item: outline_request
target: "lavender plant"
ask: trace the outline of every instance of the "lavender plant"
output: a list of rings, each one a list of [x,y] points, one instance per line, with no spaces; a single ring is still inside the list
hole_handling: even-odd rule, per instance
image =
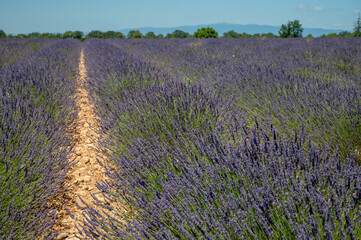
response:
[[[344,88],[327,85],[327,77],[322,78],[301,76],[298,72],[288,73],[294,69],[285,66],[298,54],[287,54],[282,61],[272,61],[283,58],[276,51],[292,49],[287,45],[300,44],[287,41],[277,43],[269,49],[260,41],[248,43],[252,50],[235,42],[218,40],[197,42],[193,40],[179,41],[111,41],[87,40],[84,47],[90,82],[88,88],[101,118],[103,149],[111,163],[105,167],[110,180],[97,184],[109,203],[103,204],[94,199],[107,212],[98,212],[93,209],[84,212],[85,223],[81,228],[89,238],[122,239],[354,239],[361,238],[360,224],[361,176],[360,167],[355,160],[355,155],[335,150],[332,139],[342,135],[339,129],[357,129],[358,118],[346,119],[341,127],[334,124],[339,116],[356,115],[359,104],[356,92],[358,71],[337,73],[343,79]],[[331,140],[319,138],[321,121],[326,121],[323,134],[331,134]],[[332,115],[325,110],[333,105],[344,107]],[[236,49],[245,50],[244,55],[239,56],[227,55]],[[256,58],[246,53],[257,53],[256,49],[269,55]],[[161,64],[163,53],[171,63]],[[357,145],[356,136],[349,141]],[[168,52],[173,45],[175,52]],[[295,59],[293,67],[299,66]],[[159,45],[165,47],[158,52]],[[317,134],[307,135],[314,130]],[[283,118],[288,121],[282,125]],[[353,107],[346,111],[346,106]]]
[[[44,47],[48,46],[58,40],[55,39],[0,39],[0,69],[5,66],[11,65],[22,58],[39,50]]]
[[[361,142],[360,135],[360,90],[361,64],[360,39],[314,39],[310,40],[302,39],[236,39],[180,40],[128,40],[124,41],[114,40],[106,41],[121,49],[167,69],[171,74],[189,83],[198,83],[222,94],[227,100],[231,95],[238,106],[237,111],[241,111],[248,116],[249,127],[253,125],[256,116],[261,125],[268,126],[271,121],[283,136],[289,136],[293,133],[293,129],[304,130],[307,134],[312,135],[314,143],[320,145],[326,140],[334,149],[338,148],[344,156],[351,152],[358,151]]]
[[[110,201],[116,200],[116,207],[104,206],[114,212],[113,216],[103,216],[95,211],[89,212],[87,234],[93,238],[150,239],[277,239],[360,239],[360,168],[353,159],[349,159],[343,164],[338,156],[330,155],[328,151],[321,151],[311,148],[305,153],[304,148],[305,136],[295,137],[295,141],[280,139],[275,131],[273,138],[258,129],[250,133],[242,145],[234,149],[232,144],[224,143],[218,133],[209,133],[208,138],[203,138],[201,133],[194,133],[193,140],[197,148],[185,154],[176,147],[166,151],[158,142],[139,139],[132,149],[133,156],[130,158],[120,154],[119,158],[113,158],[120,170],[107,172],[113,181],[99,186]]]
[[[55,221],[56,213],[49,204],[49,200],[59,193],[67,171],[71,163],[69,156],[71,150],[68,146],[70,142],[70,137],[66,132],[67,128],[73,121],[76,116],[74,101],[75,81],[81,44],[76,40],[55,41],[55,43],[21,60],[15,64],[0,69],[0,199],[0,239],[21,239],[54,238],[51,229]]]

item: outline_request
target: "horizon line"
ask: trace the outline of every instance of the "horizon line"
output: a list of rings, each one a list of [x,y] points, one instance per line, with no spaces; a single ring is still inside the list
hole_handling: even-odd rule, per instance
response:
[[[134,30],[138,30],[144,28],[165,29],[169,28],[174,29],[184,27],[188,27],[216,25],[222,25],[220,24],[229,25],[233,25],[248,26],[252,25],[257,26],[280,27],[281,27],[281,25],[277,25],[259,24],[251,24],[253,23],[247,24],[234,23],[224,22],[219,22],[217,23],[202,24],[186,25],[180,25],[172,27],[163,26],[152,26],[132,27],[128,27],[119,29],[115,29],[101,30],[95,28],[91,30],[68,29],[64,31],[48,32],[51,33],[60,33],[68,31],[81,31],[84,33],[94,31],[100,31],[104,32],[109,31],[117,31]],[[305,29],[318,29],[322,30],[343,31],[349,31],[351,30],[341,29],[336,29],[317,27],[302,27]],[[27,32],[11,33],[10,32],[5,34],[9,34],[13,35],[17,34],[29,34],[35,32],[43,33],[47,33],[47,31],[42,32],[38,31],[34,30],[36,31]]]

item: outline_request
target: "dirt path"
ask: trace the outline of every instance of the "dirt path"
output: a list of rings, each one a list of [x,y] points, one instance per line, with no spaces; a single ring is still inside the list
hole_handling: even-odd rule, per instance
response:
[[[71,240],[76,239],[75,234],[80,235],[76,227],[83,219],[82,211],[76,205],[76,203],[82,207],[86,207],[80,200],[79,196],[92,208],[99,209],[92,203],[93,199],[91,193],[96,195],[97,198],[102,199],[102,194],[95,186],[96,182],[107,179],[103,169],[97,161],[97,159],[103,159],[97,151],[97,145],[96,138],[98,140],[96,115],[94,114],[93,107],[89,100],[89,95],[84,86],[86,79],[86,70],[84,62],[84,55],[82,49],[79,64],[79,76],[76,88],[77,95],[77,106],[79,114],[73,129],[68,129],[73,132],[74,136],[72,140],[75,145],[74,154],[77,163],[71,168],[66,177],[65,186],[68,186],[69,191],[64,194],[56,203],[59,213],[54,230],[60,235],[55,239],[67,239]],[[74,219],[67,213],[66,208],[74,217]]]

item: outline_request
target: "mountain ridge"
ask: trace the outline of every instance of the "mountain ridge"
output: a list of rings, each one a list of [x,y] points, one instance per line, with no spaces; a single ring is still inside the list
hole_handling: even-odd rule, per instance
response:
[[[144,34],[148,32],[153,32],[156,34],[161,34],[166,35],[167,33],[171,33],[175,30],[181,30],[192,34],[200,28],[205,27],[212,27],[218,32],[219,36],[223,36],[223,33],[233,30],[239,33],[245,32],[250,34],[261,33],[268,33],[270,32],[277,35],[279,30],[281,26],[262,25],[254,24],[243,24],[221,23],[216,23],[212,24],[206,24],[190,25],[186,25],[174,27],[150,27],[128,28],[122,29],[117,31],[124,33],[122,34],[127,34],[131,30],[138,30]],[[308,36],[306,35],[311,34],[315,37],[321,36],[322,34],[337,33],[341,32],[346,30],[336,29],[311,28],[304,27],[303,36]]]

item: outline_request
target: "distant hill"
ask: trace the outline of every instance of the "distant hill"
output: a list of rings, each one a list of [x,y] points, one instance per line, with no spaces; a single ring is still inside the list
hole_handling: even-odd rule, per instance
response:
[[[165,35],[172,32],[177,29],[193,34],[198,29],[204,27],[211,27],[215,29],[219,34],[219,36],[223,36],[223,33],[228,31],[233,30],[239,33],[245,32],[250,34],[261,33],[266,33],[270,32],[277,35],[280,28],[280,26],[261,25],[251,24],[244,25],[240,24],[217,23],[215,24],[209,24],[189,26],[167,27],[152,27],[130,28],[118,30],[124,34],[126,34],[131,30],[138,30],[144,34],[151,31],[157,34],[161,34]],[[311,34],[315,37],[317,37],[323,34],[334,33],[339,33],[345,30],[336,29],[308,28],[304,28],[303,35],[304,36]]]

